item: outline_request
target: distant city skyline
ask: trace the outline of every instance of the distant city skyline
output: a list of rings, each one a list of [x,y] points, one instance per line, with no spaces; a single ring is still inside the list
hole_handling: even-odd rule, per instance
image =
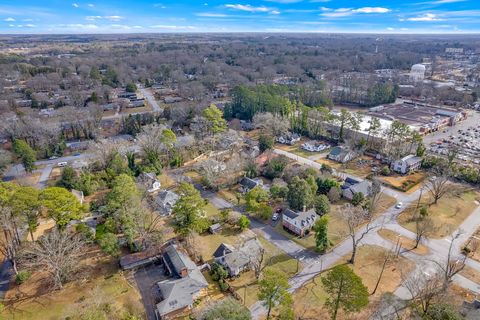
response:
[[[480,0],[412,0],[396,1],[336,0],[258,0],[254,1],[204,0],[199,1],[111,0],[99,1],[33,0],[11,1],[0,0],[0,34],[20,34],[103,33],[226,32],[308,32],[331,33],[343,32],[348,33],[425,33],[432,34],[455,33],[480,33]]]

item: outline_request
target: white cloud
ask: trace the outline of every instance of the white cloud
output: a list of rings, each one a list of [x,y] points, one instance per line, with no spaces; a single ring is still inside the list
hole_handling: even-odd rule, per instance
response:
[[[390,9],[381,7],[365,7],[353,10],[356,13],[387,13],[391,11]]]
[[[391,27],[387,27],[387,30],[390,31],[394,31],[395,29]]]
[[[441,21],[445,20],[441,18],[436,14],[430,13],[426,13],[415,17],[408,18],[405,20],[409,21],[420,22]]]
[[[7,22],[12,22],[16,21],[14,18],[10,17],[7,18],[3,20]]]
[[[7,26],[11,27],[15,27],[15,25],[14,24],[10,24]]]
[[[274,10],[269,13],[272,14],[276,15],[280,14],[280,11],[276,10]]]
[[[319,15],[332,18],[340,17],[344,17],[351,16],[357,14],[380,14],[387,13],[391,12],[391,9],[386,8],[382,7],[363,7],[355,9],[351,8],[344,8],[332,9],[323,7],[319,9],[325,12]]]
[[[87,4],[87,6],[91,8],[95,7],[95,5],[90,3],[91,4]]]
[[[79,5],[77,3],[73,3],[72,6],[76,8],[79,8]]]
[[[119,21],[123,19],[124,19],[124,17],[115,15],[111,15],[113,16],[86,16],[85,19],[89,21],[104,20],[115,21]]]
[[[263,6],[255,7],[248,4],[247,5],[237,4],[226,4],[225,7],[231,9],[243,11],[252,12],[269,12],[271,9],[267,7]]]
[[[228,15],[219,13],[214,13],[205,12],[201,13],[197,13],[194,15],[201,17],[210,17],[217,18],[228,17]]]
[[[25,24],[24,26],[29,28],[33,28],[37,26],[33,24]]]

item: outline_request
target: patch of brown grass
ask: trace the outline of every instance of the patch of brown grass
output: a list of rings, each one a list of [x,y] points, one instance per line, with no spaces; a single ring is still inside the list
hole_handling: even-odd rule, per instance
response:
[[[391,230],[387,229],[380,229],[378,232],[379,235],[385,239],[388,240],[394,244],[398,243],[401,248],[411,251],[419,255],[424,255],[429,254],[429,249],[425,246],[421,244],[415,249],[413,249],[415,245],[415,241],[411,239],[402,236]]]

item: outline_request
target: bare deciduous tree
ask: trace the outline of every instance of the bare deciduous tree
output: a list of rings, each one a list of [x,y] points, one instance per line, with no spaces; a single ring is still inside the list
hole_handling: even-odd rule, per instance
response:
[[[52,231],[43,236],[36,242],[25,245],[20,252],[20,258],[21,264],[30,269],[40,269],[48,272],[54,285],[54,289],[62,289],[65,282],[69,280],[74,273],[78,268],[78,262],[85,244],[83,239],[77,234],[72,235],[67,232],[61,232],[56,227]]]
[[[425,186],[430,193],[433,198],[433,203],[431,204],[437,204],[438,200],[439,200],[449,192],[449,182],[448,177],[444,175],[439,175],[441,176],[431,176]]]
[[[402,283],[405,288],[410,292],[411,298],[414,303],[418,304],[421,310],[422,314],[426,314],[435,300],[435,299],[444,294],[443,283],[442,276],[437,273],[430,275],[420,271],[412,274],[408,277],[404,279]]]
[[[461,236],[461,231],[458,231],[450,237],[450,243],[448,253],[445,261],[442,263],[434,260],[435,264],[437,265],[440,270],[443,277],[443,289],[446,289],[454,276],[460,272],[465,268],[465,263],[468,255],[455,255],[453,251],[455,241]]]
[[[271,113],[267,112],[265,113],[257,113],[253,118],[253,122],[255,127],[260,129],[265,132],[275,137],[283,134],[287,132],[290,128],[290,124],[287,118],[284,118],[278,115],[274,115]]]
[[[414,249],[418,248],[419,245],[422,240],[426,238],[433,232],[434,232],[435,228],[433,221],[429,218],[428,217],[424,218],[418,217],[415,220],[416,227],[415,230],[415,244]]]
[[[349,203],[342,206],[340,212],[341,216],[347,227],[348,236],[352,239],[352,254],[349,260],[350,263],[354,264],[356,256],[358,246],[361,240],[371,231],[378,227],[372,224],[372,215],[367,211],[360,207],[355,207]]]

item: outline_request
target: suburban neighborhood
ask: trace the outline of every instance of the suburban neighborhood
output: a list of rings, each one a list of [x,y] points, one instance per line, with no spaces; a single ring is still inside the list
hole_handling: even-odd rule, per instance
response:
[[[360,41],[356,36],[274,35],[247,34],[123,35],[7,36],[0,47],[1,69],[0,186],[1,319],[109,319],[130,320],[197,319],[201,320],[250,319],[306,320],[311,319],[480,319],[480,157],[478,123],[480,116],[480,45],[477,38],[425,37],[431,47],[412,52],[410,37],[381,40],[368,34]],[[361,57],[341,65],[330,56],[344,52]],[[388,50],[388,58],[381,58],[377,50]]]

